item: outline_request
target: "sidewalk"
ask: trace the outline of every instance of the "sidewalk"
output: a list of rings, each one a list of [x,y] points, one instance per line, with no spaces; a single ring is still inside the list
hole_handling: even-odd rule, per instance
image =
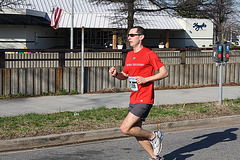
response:
[[[110,93],[74,95],[51,96],[31,97],[27,98],[9,99],[4,99],[0,100],[0,117],[7,116],[13,116],[21,114],[32,113],[48,113],[68,111],[77,111],[105,106],[109,108],[114,107],[128,107],[129,102],[129,98],[130,92],[124,92],[120,93]],[[176,104],[198,102],[204,102],[219,101],[219,95],[218,87],[205,87],[203,88],[182,89],[166,90],[155,90],[155,105],[168,104]],[[231,99],[235,99],[240,97],[240,86],[223,86],[223,95],[222,99],[227,98]]]

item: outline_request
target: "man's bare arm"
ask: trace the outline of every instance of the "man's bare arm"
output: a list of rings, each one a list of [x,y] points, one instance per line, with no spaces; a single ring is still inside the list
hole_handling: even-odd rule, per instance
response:
[[[118,73],[116,68],[114,66],[110,68],[109,71],[110,75],[117,78],[117,79],[122,80],[126,80],[128,78],[128,74],[127,74],[123,72]]]
[[[165,67],[164,65],[163,67],[161,67],[158,71],[158,73],[152,76],[144,78],[145,77],[137,76],[136,79],[138,84],[142,84],[152,81],[160,80],[166,78],[168,76],[168,72],[166,68]]]

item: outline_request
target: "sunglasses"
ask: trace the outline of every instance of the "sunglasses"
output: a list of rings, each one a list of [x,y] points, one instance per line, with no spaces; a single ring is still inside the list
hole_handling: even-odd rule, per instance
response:
[[[139,36],[143,34],[128,34],[128,38],[129,36],[132,37]]]

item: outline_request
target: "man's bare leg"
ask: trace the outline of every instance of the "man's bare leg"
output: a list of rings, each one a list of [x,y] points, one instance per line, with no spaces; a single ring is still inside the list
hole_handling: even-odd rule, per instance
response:
[[[147,151],[149,155],[153,158],[157,158],[154,154],[154,152],[151,144],[150,143],[148,139],[141,138],[139,137],[135,137],[140,145],[141,145],[143,149]]]
[[[158,158],[152,153],[154,153],[153,148],[149,141],[149,139],[141,137],[135,137],[138,142],[142,147],[143,149],[147,151],[149,155],[153,158]],[[135,125],[137,126],[141,128],[142,128],[142,121],[140,121]]]
[[[147,131],[136,125],[142,120],[139,119],[141,118],[134,115],[133,115],[130,111],[124,120],[120,128],[123,133],[129,135],[136,137],[141,137],[149,139],[151,139],[155,137],[155,134],[152,132]]]
[[[134,115],[130,112],[129,112],[127,116],[124,120],[120,128],[123,133],[129,135],[134,136],[137,140],[138,142],[143,148],[145,150],[149,153],[150,156],[156,158],[156,157],[153,153],[153,149],[151,143],[150,145],[149,139],[151,139],[155,137],[155,134],[146,130],[142,129],[142,122],[140,118]]]

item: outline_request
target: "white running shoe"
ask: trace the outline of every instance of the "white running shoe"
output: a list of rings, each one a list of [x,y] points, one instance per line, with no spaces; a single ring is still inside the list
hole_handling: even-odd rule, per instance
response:
[[[162,144],[163,136],[163,132],[161,131],[155,131],[154,134],[155,134],[155,138],[152,140],[150,140],[150,142],[152,146],[154,151],[154,155],[158,156],[160,153],[162,149]]]

